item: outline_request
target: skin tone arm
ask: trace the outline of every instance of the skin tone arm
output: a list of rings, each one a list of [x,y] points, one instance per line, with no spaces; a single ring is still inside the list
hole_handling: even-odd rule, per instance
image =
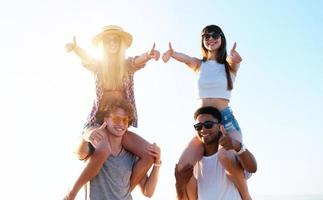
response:
[[[189,67],[195,71],[200,65],[200,60],[196,58],[188,56],[188,55],[179,52],[175,52],[172,47],[171,43],[169,41],[169,49],[163,54],[162,58],[165,63],[169,61],[170,58],[173,58],[178,61],[184,63]]]
[[[239,68],[240,64],[242,60],[241,56],[239,54],[236,50],[236,42],[235,42],[231,50],[230,51],[230,55],[226,58],[228,59],[226,59],[229,64],[230,68],[230,72],[231,71],[236,74]]]
[[[150,60],[153,59],[156,61],[160,58],[160,52],[156,50],[155,49],[155,43],[154,43],[152,48],[147,52],[146,52],[135,58],[134,62],[133,63],[134,67],[136,68],[140,68]]]
[[[76,41],[76,37],[74,35],[73,39],[73,42],[69,43],[68,42],[65,46],[66,51],[69,52],[73,51],[74,53],[80,57],[82,61],[85,65],[84,66],[90,70],[92,71],[95,70],[90,67],[94,67],[93,66],[89,64],[95,62],[95,61],[91,56],[86,53],[86,51],[78,46]]]
[[[178,168],[176,164],[175,171],[176,186],[177,198],[179,200],[197,200],[197,186],[195,177],[193,175],[193,166],[190,164],[186,164],[180,171]]]
[[[140,148],[143,146],[149,146],[150,144],[145,140],[138,135],[132,132],[128,131],[123,138],[122,143],[123,147],[136,155],[140,158],[136,163],[133,169],[130,182],[130,187],[132,191],[146,175],[154,160],[153,156],[149,152],[149,150]],[[101,158],[105,158],[106,154],[104,148],[97,147],[98,144],[101,144],[105,137],[104,133],[97,127],[90,127],[85,131],[79,144],[75,152],[78,156],[79,159],[86,159],[89,155],[90,151],[88,143],[92,144],[96,150],[95,150],[94,154],[89,157],[93,160],[99,160],[101,164]]]
[[[150,155],[154,157],[154,164],[152,170],[149,175],[150,176],[145,176],[140,183],[141,190],[143,194],[147,197],[151,198],[153,195],[158,181],[159,171],[161,163],[160,156],[160,149],[155,143],[153,144],[148,146],[147,148],[149,152]]]
[[[257,163],[255,158],[252,153],[248,150],[246,150],[246,151],[239,155],[238,154],[238,158],[242,166],[245,170],[249,172],[254,173],[257,171]],[[225,130],[223,126],[221,126],[221,131],[223,135],[222,136],[219,142],[219,143],[224,149],[228,150],[232,149],[236,151],[237,152],[239,152],[241,148],[240,142],[236,140],[231,138],[227,132]]]
[[[95,129],[95,133],[97,133],[97,135],[101,135],[103,136],[101,140],[97,142],[93,142],[94,139],[92,135],[88,135],[89,139],[88,139],[91,143],[91,144],[95,146],[97,150],[87,159],[86,165],[80,175],[77,179],[68,193],[65,197],[64,200],[74,200],[78,192],[84,184],[94,177],[94,176],[98,174],[99,171],[107,157],[111,154],[111,147],[107,137],[106,136],[106,122],[105,122],[101,125],[102,126]],[[89,152],[89,149],[86,150],[88,151],[83,153],[87,153],[86,158]],[[87,148],[88,147],[87,142],[85,142],[81,144],[86,144]],[[84,146],[83,149],[84,151]]]

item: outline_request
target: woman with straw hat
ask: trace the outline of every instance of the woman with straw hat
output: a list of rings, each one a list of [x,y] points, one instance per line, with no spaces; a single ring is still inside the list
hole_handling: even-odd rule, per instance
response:
[[[125,58],[125,50],[130,47],[132,42],[132,35],[125,31],[119,26],[114,25],[104,26],[101,32],[94,37],[92,42],[95,47],[101,47],[103,51],[103,59],[97,60],[89,55],[77,45],[75,36],[72,43],[68,43],[65,47],[68,52],[72,51],[81,58],[83,65],[95,75],[96,93],[96,98],[94,102],[92,110],[85,125],[84,132],[80,144],[75,151],[81,160],[87,159],[88,161],[84,171],[80,176],[76,183],[70,191],[67,199],[74,199],[77,193],[82,186],[97,174],[108,155],[105,137],[98,129],[102,123],[101,119],[102,111],[109,99],[114,98],[121,98],[126,100],[133,106],[134,112],[134,118],[132,126],[137,127],[137,116],[133,85],[133,76],[136,71],[144,67],[147,62],[151,59],[159,60],[160,55],[159,51],[155,50],[155,43],[149,51],[142,54],[140,56]],[[145,147],[149,145],[148,142],[133,132],[127,131],[122,141],[123,147],[140,158],[135,164],[131,178],[130,184],[131,190],[137,185],[146,174],[154,160]]]

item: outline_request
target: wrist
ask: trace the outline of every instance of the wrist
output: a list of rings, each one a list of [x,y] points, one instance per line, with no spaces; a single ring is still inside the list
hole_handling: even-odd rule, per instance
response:
[[[149,52],[145,53],[145,58],[148,62],[150,59]]]
[[[154,162],[153,166],[156,167],[160,167],[162,165],[162,161],[160,160],[158,160]]]
[[[239,155],[240,155],[246,151],[246,148],[244,144],[240,142],[240,146],[239,151],[236,151],[238,156]]]

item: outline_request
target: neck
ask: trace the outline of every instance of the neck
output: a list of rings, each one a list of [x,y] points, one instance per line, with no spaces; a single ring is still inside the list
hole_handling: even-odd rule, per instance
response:
[[[114,155],[118,155],[122,149],[122,137],[118,137],[111,135],[113,134],[108,134],[108,137],[111,149],[111,154]]]
[[[210,156],[216,153],[217,153],[218,149],[218,142],[213,142],[215,143],[205,144],[204,145],[204,150],[205,148],[204,156]]]
[[[216,57],[217,53],[214,49],[214,51],[208,51],[207,60],[216,60]]]

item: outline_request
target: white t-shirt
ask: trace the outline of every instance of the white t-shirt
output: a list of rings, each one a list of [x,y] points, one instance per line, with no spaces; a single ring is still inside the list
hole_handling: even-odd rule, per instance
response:
[[[241,200],[241,196],[240,196],[239,192],[235,186],[228,178],[223,167],[218,158],[218,154],[217,153],[210,156],[205,156],[195,165],[194,170],[194,177],[197,179],[198,197],[199,200]]]

